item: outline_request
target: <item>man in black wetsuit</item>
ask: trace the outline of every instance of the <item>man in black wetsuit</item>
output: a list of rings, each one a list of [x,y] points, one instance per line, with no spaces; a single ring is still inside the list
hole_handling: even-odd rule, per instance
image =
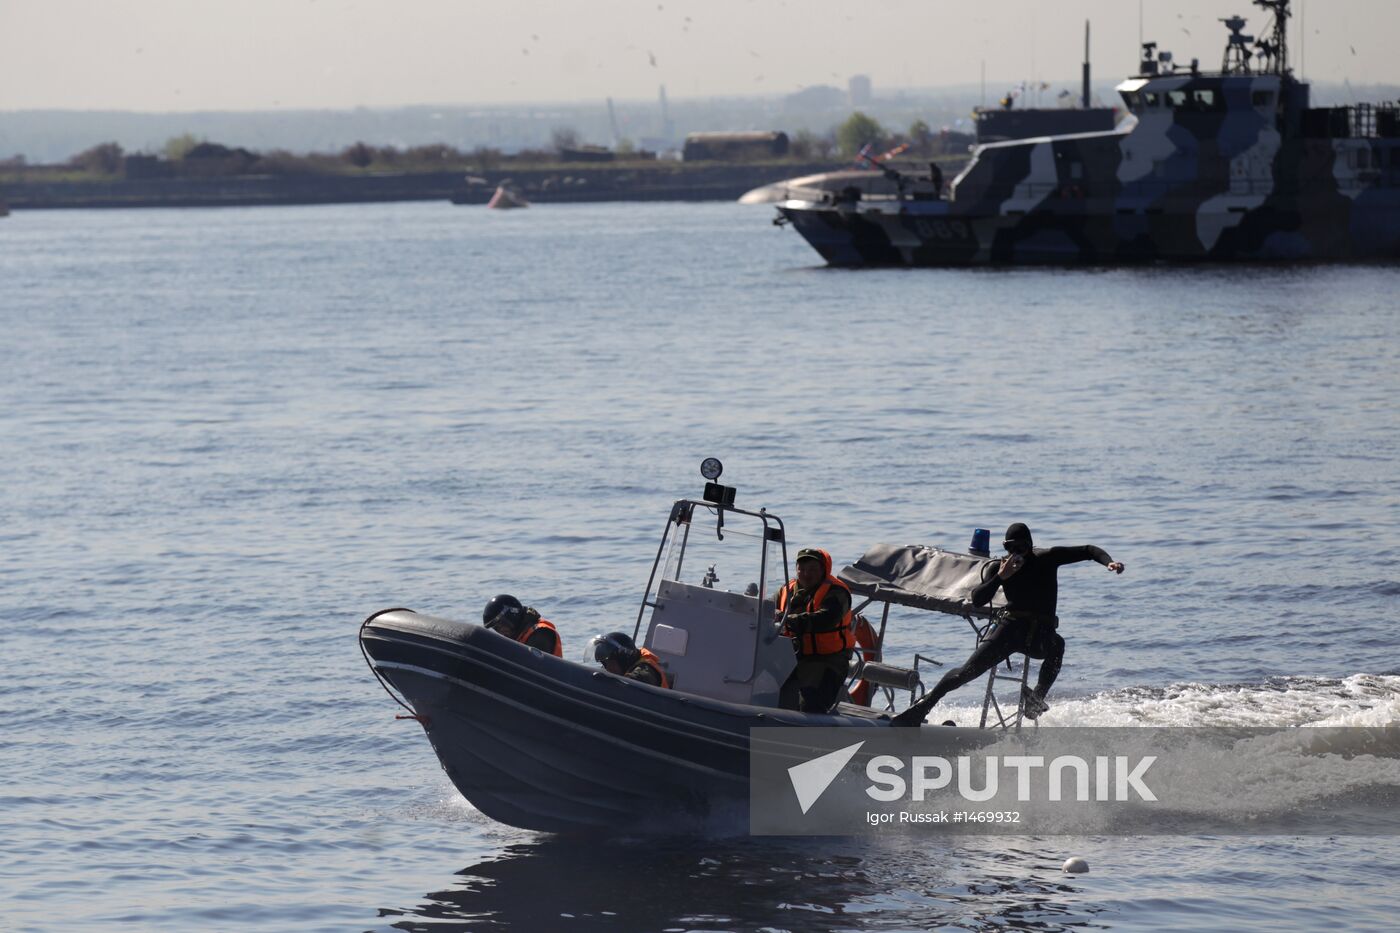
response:
[[[1056,632],[1057,570],[1063,565],[1092,559],[1121,575],[1125,566],[1115,561],[1102,549],[1092,545],[1034,549],[1030,530],[1025,524],[1015,523],[1008,527],[1004,543],[1008,556],[1000,562],[997,573],[972,590],[972,604],[982,607],[990,603],[998,587],[1003,588],[1007,603],[1005,613],[964,664],[949,671],[929,693],[894,719],[894,725],[917,726],[944,695],[974,680],[1018,651],[1042,660],[1036,686],[1025,698],[1025,715],[1034,720],[1048,707],[1043,702],[1061,667],[1065,645],[1064,639]]]

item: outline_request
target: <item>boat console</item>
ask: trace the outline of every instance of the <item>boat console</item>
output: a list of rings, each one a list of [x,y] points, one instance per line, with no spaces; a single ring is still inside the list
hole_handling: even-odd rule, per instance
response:
[[[633,631],[633,638],[657,655],[666,669],[676,690],[738,704],[777,707],[780,688],[796,664],[790,641],[783,636],[770,592],[789,578],[784,525],[779,517],[762,509],[756,512],[735,506],[736,488],[717,483],[723,465],[712,457],[701,466],[707,482],[702,499],[678,499],[671,509]],[[726,580],[749,582],[738,592],[719,588],[721,566]]]

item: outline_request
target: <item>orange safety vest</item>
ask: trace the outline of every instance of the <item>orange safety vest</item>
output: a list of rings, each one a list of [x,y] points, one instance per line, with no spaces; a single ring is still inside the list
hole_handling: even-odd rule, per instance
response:
[[[849,654],[855,644],[852,632],[852,613],[849,608],[842,618],[839,628],[833,631],[801,634],[798,646],[800,656]],[[841,581],[829,575],[809,599],[805,607],[793,607],[800,612],[811,612],[819,609],[833,585],[845,590],[849,596],[849,588]],[[777,593],[776,608],[779,613],[784,612],[797,589],[797,580],[791,580]],[[784,634],[790,637],[797,637],[785,624]]]
[[[640,655],[637,664],[640,665],[644,664],[649,666],[654,669],[659,676],[661,688],[670,688],[671,684],[670,678],[662,666],[660,660],[656,655],[645,648],[639,648]]]
[[[547,620],[541,618],[538,622],[526,629],[516,640],[523,644],[527,643],[531,635],[542,629],[553,632],[555,636],[554,647],[552,653],[555,657],[563,658],[562,641],[555,626]]]
[[[881,650],[878,638],[872,626],[863,616],[857,615],[854,619],[854,633],[856,641],[862,650],[862,659],[867,662],[880,662],[882,657]],[[869,707],[872,693],[872,686],[864,680],[859,680],[849,694],[852,703]]]

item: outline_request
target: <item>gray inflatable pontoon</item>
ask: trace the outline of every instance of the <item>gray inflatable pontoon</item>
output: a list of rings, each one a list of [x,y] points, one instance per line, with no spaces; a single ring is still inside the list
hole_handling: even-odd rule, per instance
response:
[[[647,814],[667,814],[663,831],[743,831],[748,820],[749,729],[756,726],[833,725],[870,726],[889,723],[886,715],[851,706],[848,714],[827,716],[739,704],[652,686],[539,652],[482,627],[395,609],[376,614],[364,623],[360,639],[374,669],[407,700],[422,725],[447,775],[467,800],[488,817],[517,827],[556,832],[645,827]]]

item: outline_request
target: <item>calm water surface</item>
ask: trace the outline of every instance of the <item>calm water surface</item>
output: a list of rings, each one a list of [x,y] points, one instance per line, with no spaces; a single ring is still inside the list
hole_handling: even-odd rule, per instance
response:
[[[876,541],[964,546],[972,528],[1028,521],[1041,543],[1097,543],[1128,565],[1123,578],[1084,565],[1061,574],[1061,630],[1070,644],[1052,723],[1384,724],[1400,718],[1397,396],[1400,389],[1400,269],[1387,267],[989,271],[833,271],[761,210],[730,205],[589,205],[500,213],[434,204],[292,209],[18,213],[0,224],[1,457],[0,928],[190,930],[1249,929],[1378,929],[1394,923],[1400,844],[1391,838],[956,838],[921,840],[642,839],[620,825],[615,839],[584,845],[490,823],[454,793],[417,726],[402,721],[361,663],[354,632],[365,614],[391,605],[468,618],[495,592],[514,592],[558,622],[571,657],[591,634],[630,624],[671,499],[698,492],[698,460],[719,455],[744,504],[778,511],[797,545],[827,546],[844,563]],[[897,616],[891,645],[956,662],[971,646],[960,621]],[[1091,875],[1061,875],[1068,854],[1089,858]]]

